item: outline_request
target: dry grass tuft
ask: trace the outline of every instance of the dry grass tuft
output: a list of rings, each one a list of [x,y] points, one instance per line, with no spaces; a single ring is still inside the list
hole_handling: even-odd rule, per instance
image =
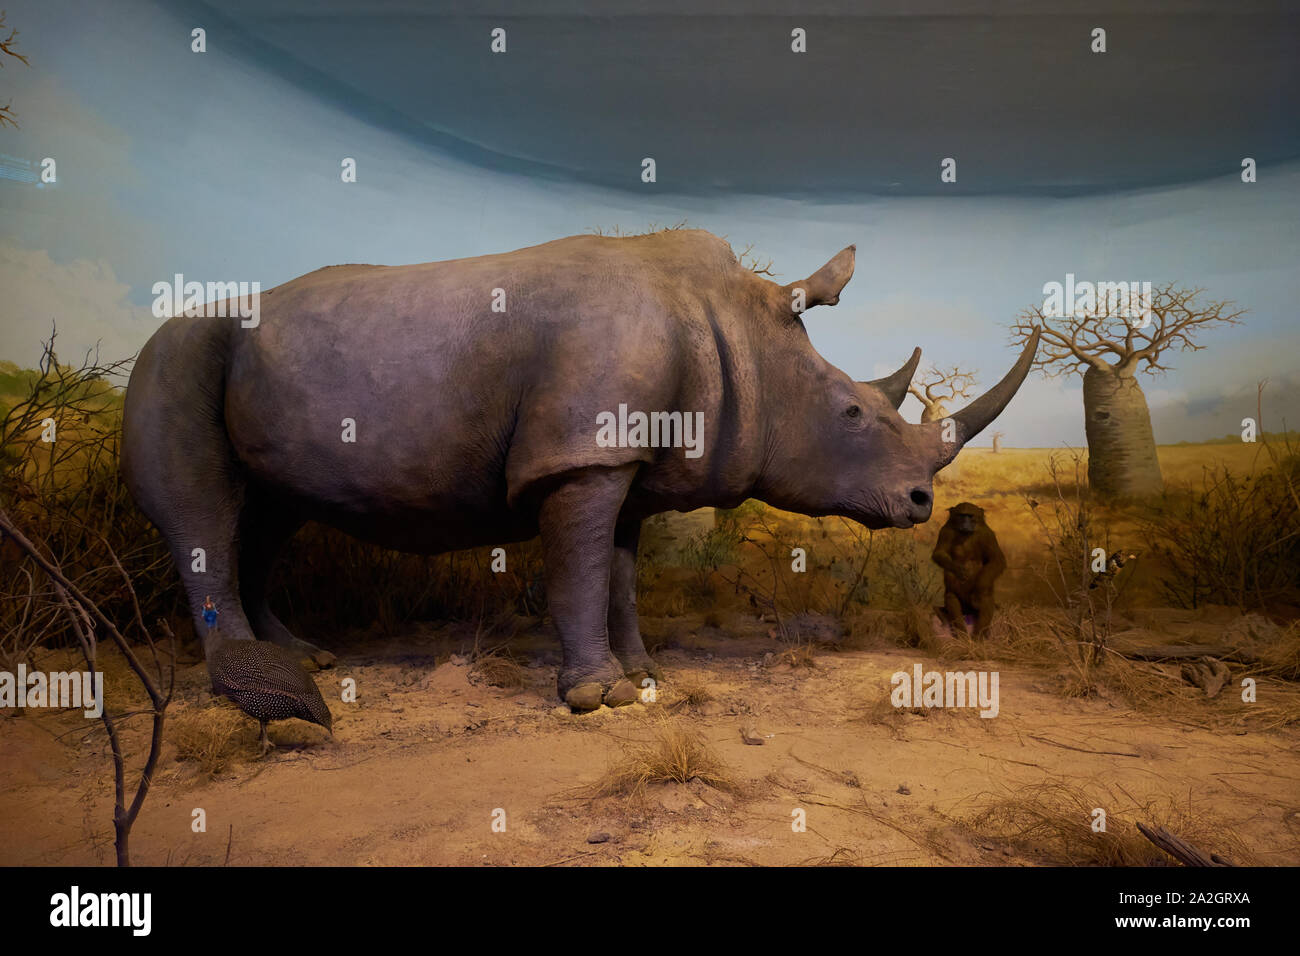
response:
[[[659,715],[651,721],[651,738],[647,741],[633,741],[625,744],[620,755],[595,786],[596,796],[623,794],[641,795],[648,785],[658,783],[688,783],[695,779],[723,791],[736,793],[738,786],[730,772],[700,733],[680,719]]]
[[[1261,673],[1287,681],[1300,681],[1300,619],[1286,626],[1274,641],[1260,648]]]
[[[1000,653],[1003,658],[1013,662],[1038,666],[1055,666],[1063,663],[1059,643],[1054,639],[1046,618],[1056,617],[1056,623],[1063,623],[1063,615],[1058,608],[1012,606],[999,608],[992,630],[992,640],[1000,646]]]
[[[1215,731],[1247,728],[1256,732],[1300,724],[1300,685],[1268,676],[1268,668],[1230,664],[1232,675],[1224,689],[1212,700],[1182,677],[1180,663],[1135,662],[1112,652],[1097,673],[1098,685],[1121,697],[1138,711],[1174,718]],[[1248,676],[1255,681],[1255,701],[1242,701],[1242,681]]]
[[[871,726],[881,726],[888,730],[892,736],[900,738],[903,736],[902,727],[904,722],[903,713],[911,713],[920,716],[928,716],[928,712],[923,708],[898,708],[893,705],[889,694],[887,693],[867,704],[859,719]]]
[[[1086,790],[1060,781],[1018,787],[1014,793],[991,800],[980,810],[956,822],[977,838],[1001,841],[1041,863],[1064,865],[1127,866],[1161,866],[1173,864],[1173,859],[1147,840],[1136,828],[1136,822],[1163,827],[1207,853],[1216,853],[1238,864],[1252,864],[1255,859],[1231,829],[1189,805],[1164,798],[1138,803],[1125,792],[1121,797],[1104,786]],[[1095,807],[1105,810],[1105,832],[1092,831]]]
[[[893,738],[905,739],[904,729],[908,723],[908,715],[929,719],[962,719],[974,717],[983,730],[991,730],[992,721],[979,719],[979,709],[972,707],[946,707],[928,708],[919,706],[907,707],[897,707],[892,703],[892,688],[872,700],[868,701],[857,719],[870,726],[884,727]]]
[[[776,663],[785,665],[794,670],[803,669],[812,669],[816,666],[814,646],[810,643],[800,643],[786,649],[776,656]]]
[[[680,679],[675,682],[675,687],[678,697],[674,704],[696,707],[715,699],[712,691],[707,681],[695,674],[691,674]]]
[[[905,738],[904,729],[909,721],[909,715],[931,719],[939,718],[944,719],[979,718],[979,710],[975,708],[896,708],[892,702],[892,687],[868,703],[856,719],[873,727],[884,727],[890,735],[901,740]],[[992,730],[991,721],[976,720],[984,730]]]
[[[479,655],[474,661],[471,668],[471,678],[495,687],[517,690],[526,686],[528,682],[526,669],[510,653],[498,650]]]
[[[877,647],[902,644],[905,626],[901,612],[876,608],[869,608],[858,606],[849,611],[842,620],[846,634],[840,646],[844,649],[861,650]]]
[[[249,720],[233,708],[217,705],[205,709],[180,711],[167,724],[167,736],[176,747],[178,758],[195,762],[201,770],[210,776],[220,773],[245,749],[244,733],[248,730]]]

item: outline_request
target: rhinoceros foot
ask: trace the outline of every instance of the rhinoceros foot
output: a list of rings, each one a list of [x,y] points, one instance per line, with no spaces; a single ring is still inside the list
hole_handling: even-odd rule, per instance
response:
[[[592,682],[579,684],[568,691],[565,695],[565,702],[574,712],[587,712],[596,710],[603,704],[609,707],[618,707],[636,703],[640,698],[640,693],[636,685],[626,679],[619,679],[608,689],[600,683]]]
[[[608,666],[595,673],[575,675],[565,669],[561,671],[558,681],[559,695],[573,711],[582,712],[596,710],[603,704],[612,707],[630,704],[639,699],[638,687],[623,676],[621,667],[611,658]]]

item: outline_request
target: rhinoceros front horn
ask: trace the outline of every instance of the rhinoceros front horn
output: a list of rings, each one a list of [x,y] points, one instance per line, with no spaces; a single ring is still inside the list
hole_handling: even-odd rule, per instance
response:
[[[1034,361],[1041,331],[1036,327],[1015,365],[1000,382],[965,408],[951,416],[956,426],[955,442],[942,442],[939,467],[943,467],[953,459],[961,447],[990,424],[1003,410],[1015,394],[1027,375]],[[923,427],[942,429],[946,427],[944,422],[935,422]]]
[[[907,394],[921,357],[921,349],[916,347],[909,360],[900,369],[888,376],[875,380],[863,383],[873,386],[882,392],[896,409],[900,407]]]

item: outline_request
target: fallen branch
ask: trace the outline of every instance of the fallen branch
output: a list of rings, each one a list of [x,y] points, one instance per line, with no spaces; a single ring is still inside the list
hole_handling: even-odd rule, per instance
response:
[[[1216,854],[1208,854],[1167,831],[1162,825],[1150,828],[1139,822],[1136,825],[1139,831],[1153,844],[1187,866],[1204,867],[1229,867],[1236,866],[1232,862]]]

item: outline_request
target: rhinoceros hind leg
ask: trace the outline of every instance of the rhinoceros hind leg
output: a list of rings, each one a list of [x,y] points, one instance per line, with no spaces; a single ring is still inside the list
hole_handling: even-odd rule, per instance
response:
[[[222,415],[223,329],[209,320],[172,320],[152,338],[135,363],[127,392],[122,451],[122,473],[138,505],[160,531],[170,551],[187,595],[196,629],[209,660],[219,641],[255,639],[242,605],[237,571],[239,522],[245,483],[226,432]],[[209,596],[217,612],[220,637],[203,619],[203,606]]]
[[[595,710],[602,702],[614,705],[635,701],[634,689],[624,677],[623,666],[610,650],[607,620],[615,524],[637,466],[632,464],[613,468],[586,468],[566,475],[541,501],[538,517],[545,564],[548,605],[562,644],[563,661],[557,680],[559,697],[575,710]]]
[[[241,519],[239,564],[241,597],[247,617],[257,638],[290,649],[314,660],[318,666],[327,667],[336,660],[333,654],[297,637],[284,625],[269,607],[267,593],[270,574],[277,556],[285,544],[304,523],[293,511],[287,502],[275,501],[263,492],[250,487],[246,496]]]
[[[608,629],[611,650],[621,663],[626,678],[638,689],[653,686],[645,681],[661,681],[661,671],[646,650],[640,633],[636,600],[637,587],[636,562],[641,521],[635,520],[621,520],[616,527],[611,567]]]

